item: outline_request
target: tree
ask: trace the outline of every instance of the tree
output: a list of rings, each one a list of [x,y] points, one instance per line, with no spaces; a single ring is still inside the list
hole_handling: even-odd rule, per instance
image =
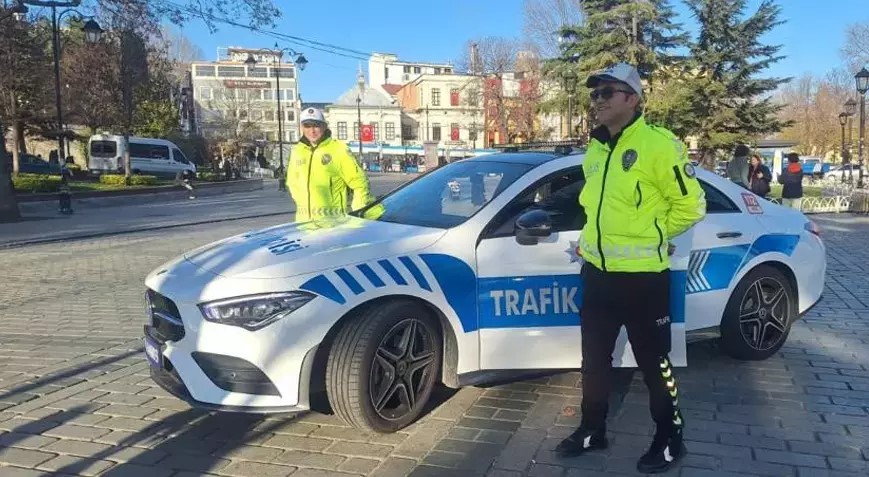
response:
[[[698,138],[701,162],[706,167],[713,167],[716,150],[733,147],[736,143],[751,141],[779,131],[790,124],[777,116],[782,106],[774,102],[770,94],[790,78],[757,78],[765,69],[782,58],[778,53],[781,46],[761,44],[760,38],[782,23],[779,19],[781,8],[772,0],[763,0],[755,13],[743,20],[746,0],[687,0],[688,7],[699,22],[698,38],[692,43],[689,86],[690,114],[688,118],[692,131]]]
[[[575,74],[579,80],[575,97],[578,109],[591,115],[588,91],[584,86],[584,80],[594,72],[619,62],[626,62],[636,66],[642,78],[650,85],[664,84],[654,80],[653,75],[663,67],[674,68],[682,58],[671,52],[686,45],[689,38],[681,29],[681,25],[675,21],[676,15],[668,0],[588,0],[583,2],[584,23],[565,26],[560,32],[566,40],[561,44],[561,55],[545,64],[544,73],[552,83],[560,83],[563,75],[568,72]],[[566,91],[545,104],[547,110],[564,109],[567,99]],[[654,94],[652,88],[646,95]]]
[[[854,72],[869,64],[869,21],[862,23],[856,23],[849,25],[846,31],[846,37],[845,44],[841,51],[850,69]]]
[[[495,130],[502,143],[509,136],[508,129],[509,107],[507,103],[509,93],[505,92],[505,78],[513,72],[519,47],[518,40],[500,37],[486,37],[468,42],[465,55],[458,63],[458,69],[476,77],[479,85],[476,89],[480,91],[484,112],[484,129],[488,132]],[[495,141],[492,137],[486,137],[486,145]]]
[[[781,118],[793,124],[781,131],[780,138],[793,140],[799,144],[794,148],[801,154],[815,156],[824,156],[830,152],[838,152],[841,148],[841,126],[838,121],[838,115],[843,109],[843,104],[849,97],[849,92],[837,84],[839,73],[833,72],[823,77],[817,77],[811,74],[806,74],[783,87],[777,100],[784,106],[780,114]]]
[[[582,0],[524,0],[523,32],[525,43],[541,57],[553,57],[559,54],[559,33],[565,25],[579,25],[583,17]]]

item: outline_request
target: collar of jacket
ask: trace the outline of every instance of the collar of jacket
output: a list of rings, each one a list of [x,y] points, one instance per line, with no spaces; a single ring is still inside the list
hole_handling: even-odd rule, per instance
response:
[[[320,141],[316,147],[319,147],[324,145],[331,140],[331,129],[326,129]],[[310,142],[307,137],[303,135],[299,142],[312,149],[315,148]]]
[[[622,137],[630,137],[632,133],[639,129],[643,128],[646,124],[642,113],[637,112],[628,124],[619,132],[615,136],[611,136],[607,127],[602,125],[594,129],[591,133],[591,138],[598,141],[602,144],[608,145],[612,150]]]

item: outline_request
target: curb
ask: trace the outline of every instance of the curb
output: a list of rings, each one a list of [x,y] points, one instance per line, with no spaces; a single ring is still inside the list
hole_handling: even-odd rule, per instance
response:
[[[224,222],[239,220],[285,215],[295,213],[295,210],[287,212],[276,212],[244,216],[188,222],[156,226],[146,226],[116,231],[82,234],[66,236],[4,242],[0,242],[0,250],[7,250],[27,246],[80,240],[92,238],[100,238],[109,236],[130,234],[150,231]]]

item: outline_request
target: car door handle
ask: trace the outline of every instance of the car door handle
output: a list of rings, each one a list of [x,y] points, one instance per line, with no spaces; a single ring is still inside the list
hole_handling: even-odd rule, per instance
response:
[[[717,237],[720,238],[737,238],[742,236],[743,234],[740,232],[736,231],[733,231],[729,232],[723,232],[717,233]]]

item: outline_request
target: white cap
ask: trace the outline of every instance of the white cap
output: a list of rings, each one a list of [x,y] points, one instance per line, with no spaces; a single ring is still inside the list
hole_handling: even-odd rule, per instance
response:
[[[612,81],[625,83],[637,94],[642,98],[642,85],[640,77],[636,69],[631,65],[624,63],[618,63],[607,69],[592,74],[586,81],[586,86],[593,88],[603,81]]]
[[[303,124],[307,122],[315,122],[326,123],[324,115],[322,111],[316,108],[309,107],[301,111],[300,122]]]

